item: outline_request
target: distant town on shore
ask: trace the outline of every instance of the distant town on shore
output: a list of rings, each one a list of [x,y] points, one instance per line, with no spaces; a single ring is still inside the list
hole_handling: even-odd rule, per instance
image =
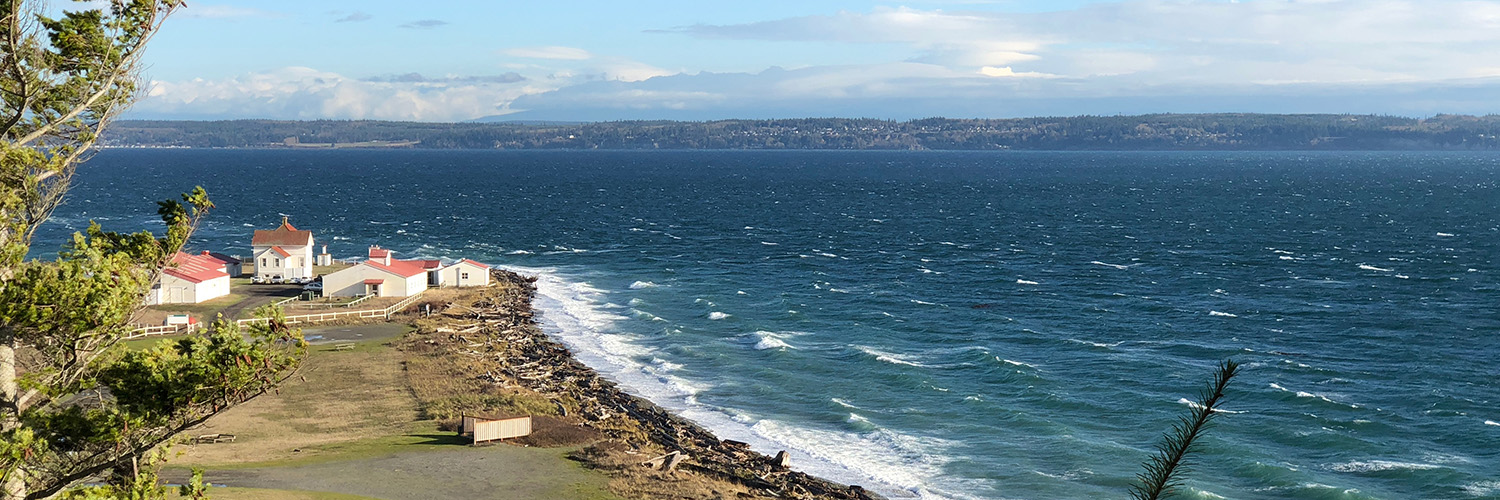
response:
[[[103,140],[104,147],[189,148],[282,148],[575,149],[638,150],[649,149],[976,150],[1500,150],[1500,116],[1441,115],[1423,119],[1381,115],[1281,114],[1157,114],[1133,116],[1090,116],[1001,119],[958,119],[934,118],[906,121],[830,118],[685,122],[681,121],[432,123],[377,121],[283,121],[261,120],[203,121],[121,121],[112,126]]]

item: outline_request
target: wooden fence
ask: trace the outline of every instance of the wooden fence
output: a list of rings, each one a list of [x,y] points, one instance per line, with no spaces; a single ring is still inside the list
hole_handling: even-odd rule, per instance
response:
[[[403,310],[422,296],[420,292],[383,309],[345,311],[287,316],[285,318],[288,324],[313,323],[345,318],[377,318],[388,319],[394,314]],[[185,325],[149,326],[135,329],[123,336],[121,340],[132,340],[152,336],[196,332],[201,328],[202,322]],[[238,325],[245,325],[266,322],[265,318],[236,319]],[[373,296],[367,295],[349,304],[361,302]],[[274,304],[279,305],[285,301]]]
[[[350,308],[374,297],[374,295],[367,294],[358,296],[355,300],[343,303],[319,303],[297,304],[294,306],[298,308],[313,309],[324,308],[328,309],[341,308]]]
[[[285,317],[287,324],[312,323],[347,318],[376,318],[389,319],[391,315],[399,312],[409,306],[422,296],[420,292],[383,309],[347,311],[320,313],[288,316]],[[243,325],[261,323],[268,321],[263,318],[238,319],[236,324]]]
[[[184,325],[146,326],[131,331],[121,338],[124,340],[132,340],[151,336],[162,335],[168,335],[180,333],[192,333],[198,330],[201,323],[192,323]]]

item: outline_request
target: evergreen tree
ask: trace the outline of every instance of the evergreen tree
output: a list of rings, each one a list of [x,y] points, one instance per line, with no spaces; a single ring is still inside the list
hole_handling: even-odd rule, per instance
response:
[[[29,259],[35,232],[61,202],[78,164],[86,159],[100,133],[138,94],[138,70],[143,49],[181,0],[108,0],[106,8],[93,1],[82,10],[50,14],[35,0],[0,0],[0,500],[49,498],[88,478],[110,473],[119,494],[132,497],[161,489],[144,485],[140,460],[178,433],[231,406],[269,390],[291,373],[305,348],[299,336],[274,314],[268,324],[242,333],[232,322],[218,321],[207,335],[164,342],[148,350],[130,351],[118,343],[151,286],[213,204],[201,188],[159,207],[165,235],[109,233],[93,223],[53,260]]]

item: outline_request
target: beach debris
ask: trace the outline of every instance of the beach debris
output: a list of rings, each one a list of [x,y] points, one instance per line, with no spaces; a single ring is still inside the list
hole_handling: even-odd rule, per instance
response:
[[[878,497],[861,488],[838,484],[788,468],[790,457],[784,450],[772,458],[753,451],[748,443],[720,439],[707,430],[644,399],[628,394],[576,359],[568,348],[552,339],[540,329],[531,304],[536,295],[535,279],[498,269],[492,271],[493,284],[471,305],[456,304],[427,320],[439,321],[412,343],[425,346],[424,350],[463,357],[472,372],[497,385],[522,387],[554,401],[560,415],[581,420],[579,424],[638,449],[673,450],[639,464],[660,471],[686,470],[692,473],[738,482],[767,496],[849,500],[871,500]]]

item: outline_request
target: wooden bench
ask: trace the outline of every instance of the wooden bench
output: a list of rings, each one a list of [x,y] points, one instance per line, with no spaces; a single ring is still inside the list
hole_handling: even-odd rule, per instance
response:
[[[334,351],[349,351],[355,349],[355,344],[351,343],[343,343],[339,344],[336,344],[333,348]]]

